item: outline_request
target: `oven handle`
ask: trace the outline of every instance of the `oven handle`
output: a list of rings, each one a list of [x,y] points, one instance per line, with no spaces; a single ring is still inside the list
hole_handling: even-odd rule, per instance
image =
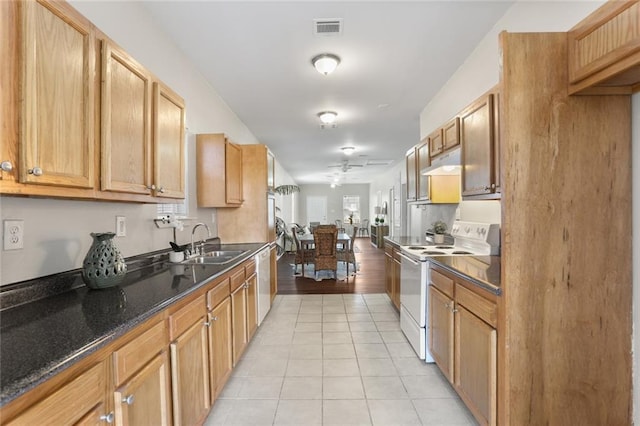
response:
[[[420,262],[416,262],[416,261],[408,257],[401,252],[399,252],[399,255],[403,258],[407,260],[416,266],[420,265]]]

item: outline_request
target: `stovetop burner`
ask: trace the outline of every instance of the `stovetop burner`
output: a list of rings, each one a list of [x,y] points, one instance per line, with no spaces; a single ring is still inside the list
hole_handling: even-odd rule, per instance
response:
[[[407,249],[414,250],[424,250],[427,248],[423,246],[410,246],[408,247],[407,248]]]
[[[429,250],[421,252],[421,254],[426,255],[445,255],[446,253],[441,251]]]
[[[457,250],[455,251],[454,251],[450,254],[465,255],[472,255],[473,253],[467,251]]]
[[[439,245],[441,246],[437,246],[434,248],[439,249],[455,249],[455,247],[450,245]]]

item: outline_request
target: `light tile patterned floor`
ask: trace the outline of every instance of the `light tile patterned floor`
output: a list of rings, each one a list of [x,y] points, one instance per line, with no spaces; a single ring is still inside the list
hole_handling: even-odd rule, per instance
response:
[[[278,296],[270,312],[256,334],[204,425],[298,425],[475,425],[472,416],[434,364],[426,364],[417,358],[400,329],[398,315],[385,294],[346,294],[342,295],[292,295]]]

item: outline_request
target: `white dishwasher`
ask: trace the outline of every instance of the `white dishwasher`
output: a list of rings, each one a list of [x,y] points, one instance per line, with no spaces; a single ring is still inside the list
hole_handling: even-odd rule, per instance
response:
[[[270,275],[270,247],[267,247],[256,254],[255,259],[256,263],[258,287],[257,290],[257,303],[258,325],[260,325],[270,309],[271,302]]]

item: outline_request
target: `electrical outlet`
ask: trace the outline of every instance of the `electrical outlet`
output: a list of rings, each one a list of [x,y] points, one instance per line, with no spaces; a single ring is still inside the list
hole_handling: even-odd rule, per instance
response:
[[[125,237],[126,235],[126,217],[124,216],[116,216],[116,236],[119,237]]]
[[[24,220],[4,220],[4,250],[15,250],[23,248],[24,240]]]

